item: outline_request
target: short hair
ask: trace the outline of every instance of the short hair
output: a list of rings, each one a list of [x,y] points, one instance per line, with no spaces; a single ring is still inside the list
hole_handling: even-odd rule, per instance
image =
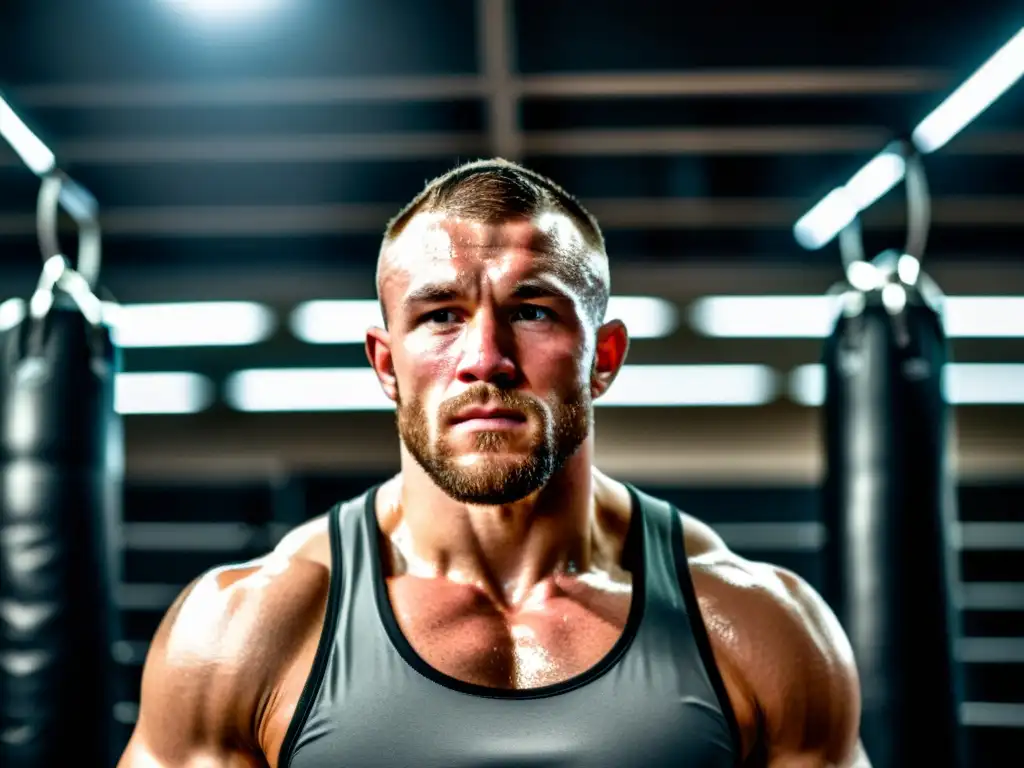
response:
[[[597,221],[576,198],[551,179],[508,160],[493,158],[465,163],[428,182],[420,193],[388,222],[381,246],[381,255],[389,244],[399,237],[411,220],[419,213],[443,212],[489,224],[494,224],[551,211],[562,213],[574,222],[588,246],[606,257],[604,237]],[[590,286],[588,303],[599,324],[607,308],[608,281],[606,275],[601,286]],[[378,258],[377,285],[382,312],[384,308],[380,294],[381,260]]]

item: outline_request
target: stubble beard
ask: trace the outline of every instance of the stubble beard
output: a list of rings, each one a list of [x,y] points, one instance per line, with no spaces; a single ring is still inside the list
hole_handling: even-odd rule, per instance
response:
[[[472,434],[473,446],[469,451],[459,451],[442,431],[434,437],[424,403],[417,399],[405,401],[399,396],[396,414],[398,431],[405,447],[436,485],[448,496],[462,503],[481,505],[496,505],[517,501],[542,488],[579,448],[590,433],[592,407],[589,391],[582,387],[549,409],[543,407],[536,399],[519,392],[483,384],[441,404],[435,423],[443,428],[456,413],[468,407],[489,404],[522,412],[527,415],[526,437],[519,431],[480,431]]]

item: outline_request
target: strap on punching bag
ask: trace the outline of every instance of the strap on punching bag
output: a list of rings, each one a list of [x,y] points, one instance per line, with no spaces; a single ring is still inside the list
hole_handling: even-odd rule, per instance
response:
[[[904,254],[886,253],[871,262],[864,261],[856,229],[843,233],[848,284],[841,287],[845,307],[824,350],[827,463],[823,509],[830,535],[827,550],[827,594],[850,637],[861,675],[863,698],[862,737],[874,768],[926,765],[930,768],[961,768],[965,765],[959,711],[963,696],[962,673],[954,654],[961,625],[952,599],[959,577],[952,537],[957,518],[954,480],[947,460],[953,421],[943,393],[942,376],[949,355],[937,306],[938,288],[919,270],[928,218],[923,173],[917,158],[907,154],[907,180],[911,228]]]
[[[0,766],[15,768],[50,768],[63,765],[113,766],[117,761],[113,708],[120,689],[111,647],[120,638],[113,591],[119,580],[116,535],[120,529],[123,452],[121,425],[114,408],[114,384],[119,361],[92,285],[61,256],[49,252],[56,244],[56,213],[43,207],[56,207],[64,177],[58,172],[45,177],[40,195],[40,227],[49,218],[54,229],[49,241],[41,239],[47,259],[37,291],[29,302],[9,301],[5,311],[21,314],[0,336]],[[88,251],[94,280],[98,266],[98,226],[94,251]]]

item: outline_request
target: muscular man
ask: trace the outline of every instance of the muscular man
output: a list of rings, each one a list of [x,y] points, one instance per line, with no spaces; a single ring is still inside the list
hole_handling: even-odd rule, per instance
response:
[[[143,675],[140,715],[121,768],[265,766],[276,768],[522,766],[644,766],[812,768],[868,766],[858,739],[860,703],[857,676],[848,641],[824,602],[795,574],[733,555],[707,526],[593,467],[593,402],[611,387],[628,351],[627,330],[619,320],[604,321],[609,289],[608,263],[599,226],[575,200],[546,178],[500,160],[466,165],[432,182],[389,226],[380,254],[377,285],[386,327],[368,330],[365,349],[384,391],[396,404],[402,468],[398,476],[295,530],[264,558],[204,574],[170,608],[154,638]]]

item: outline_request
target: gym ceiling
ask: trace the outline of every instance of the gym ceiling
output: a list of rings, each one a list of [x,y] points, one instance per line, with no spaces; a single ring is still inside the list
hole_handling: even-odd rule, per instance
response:
[[[296,310],[309,300],[373,299],[373,268],[383,222],[431,178],[463,160],[496,154],[517,159],[555,178],[584,201],[604,224],[613,269],[613,294],[663,300],[633,307],[635,321],[656,327],[630,351],[630,365],[698,366],[660,388],[729,389],[727,365],[761,366],[775,377],[773,395],[747,407],[660,403],[645,408],[609,407],[600,415],[599,449],[609,467],[635,475],[809,479],[820,471],[815,410],[793,393],[793,372],[818,362],[821,338],[717,337],[693,321],[702,296],[821,296],[843,276],[836,243],[808,251],[794,240],[793,223],[825,194],[844,182],[893,138],[905,135],[1024,24],[1019,2],[942,0],[829,4],[816,13],[803,4],[516,0],[254,0],[245,4],[180,0],[7,0],[0,9],[0,91],[66,170],[99,199],[104,230],[103,285],[124,305],[209,301],[255,302],[255,343],[206,346],[128,344],[123,357],[127,373],[186,372],[205,382],[197,413],[128,415],[129,465],[139,471],[260,471],[279,466],[374,468],[394,462],[391,416],[369,395],[366,407],[313,413],[251,413],[231,404],[232,374],[249,369],[357,368],[362,371],[327,386],[357,391],[367,371],[361,345],[338,338],[305,341]],[[951,296],[1024,295],[1024,85],[1011,89],[943,149],[926,158],[933,219],[923,267]],[[0,145],[0,296],[29,297],[40,267],[34,217],[38,180]],[[959,412],[964,471],[982,476],[1024,472],[1024,405],[966,405]],[[869,253],[902,245],[903,194],[898,188],[867,210],[862,219]],[[1024,363],[1024,338],[954,338],[953,357],[963,363]],[[329,315],[312,330],[344,326],[355,339],[364,316],[345,322]],[[192,335],[228,329],[236,321],[212,319]],[[284,387],[311,392],[309,380]]]

